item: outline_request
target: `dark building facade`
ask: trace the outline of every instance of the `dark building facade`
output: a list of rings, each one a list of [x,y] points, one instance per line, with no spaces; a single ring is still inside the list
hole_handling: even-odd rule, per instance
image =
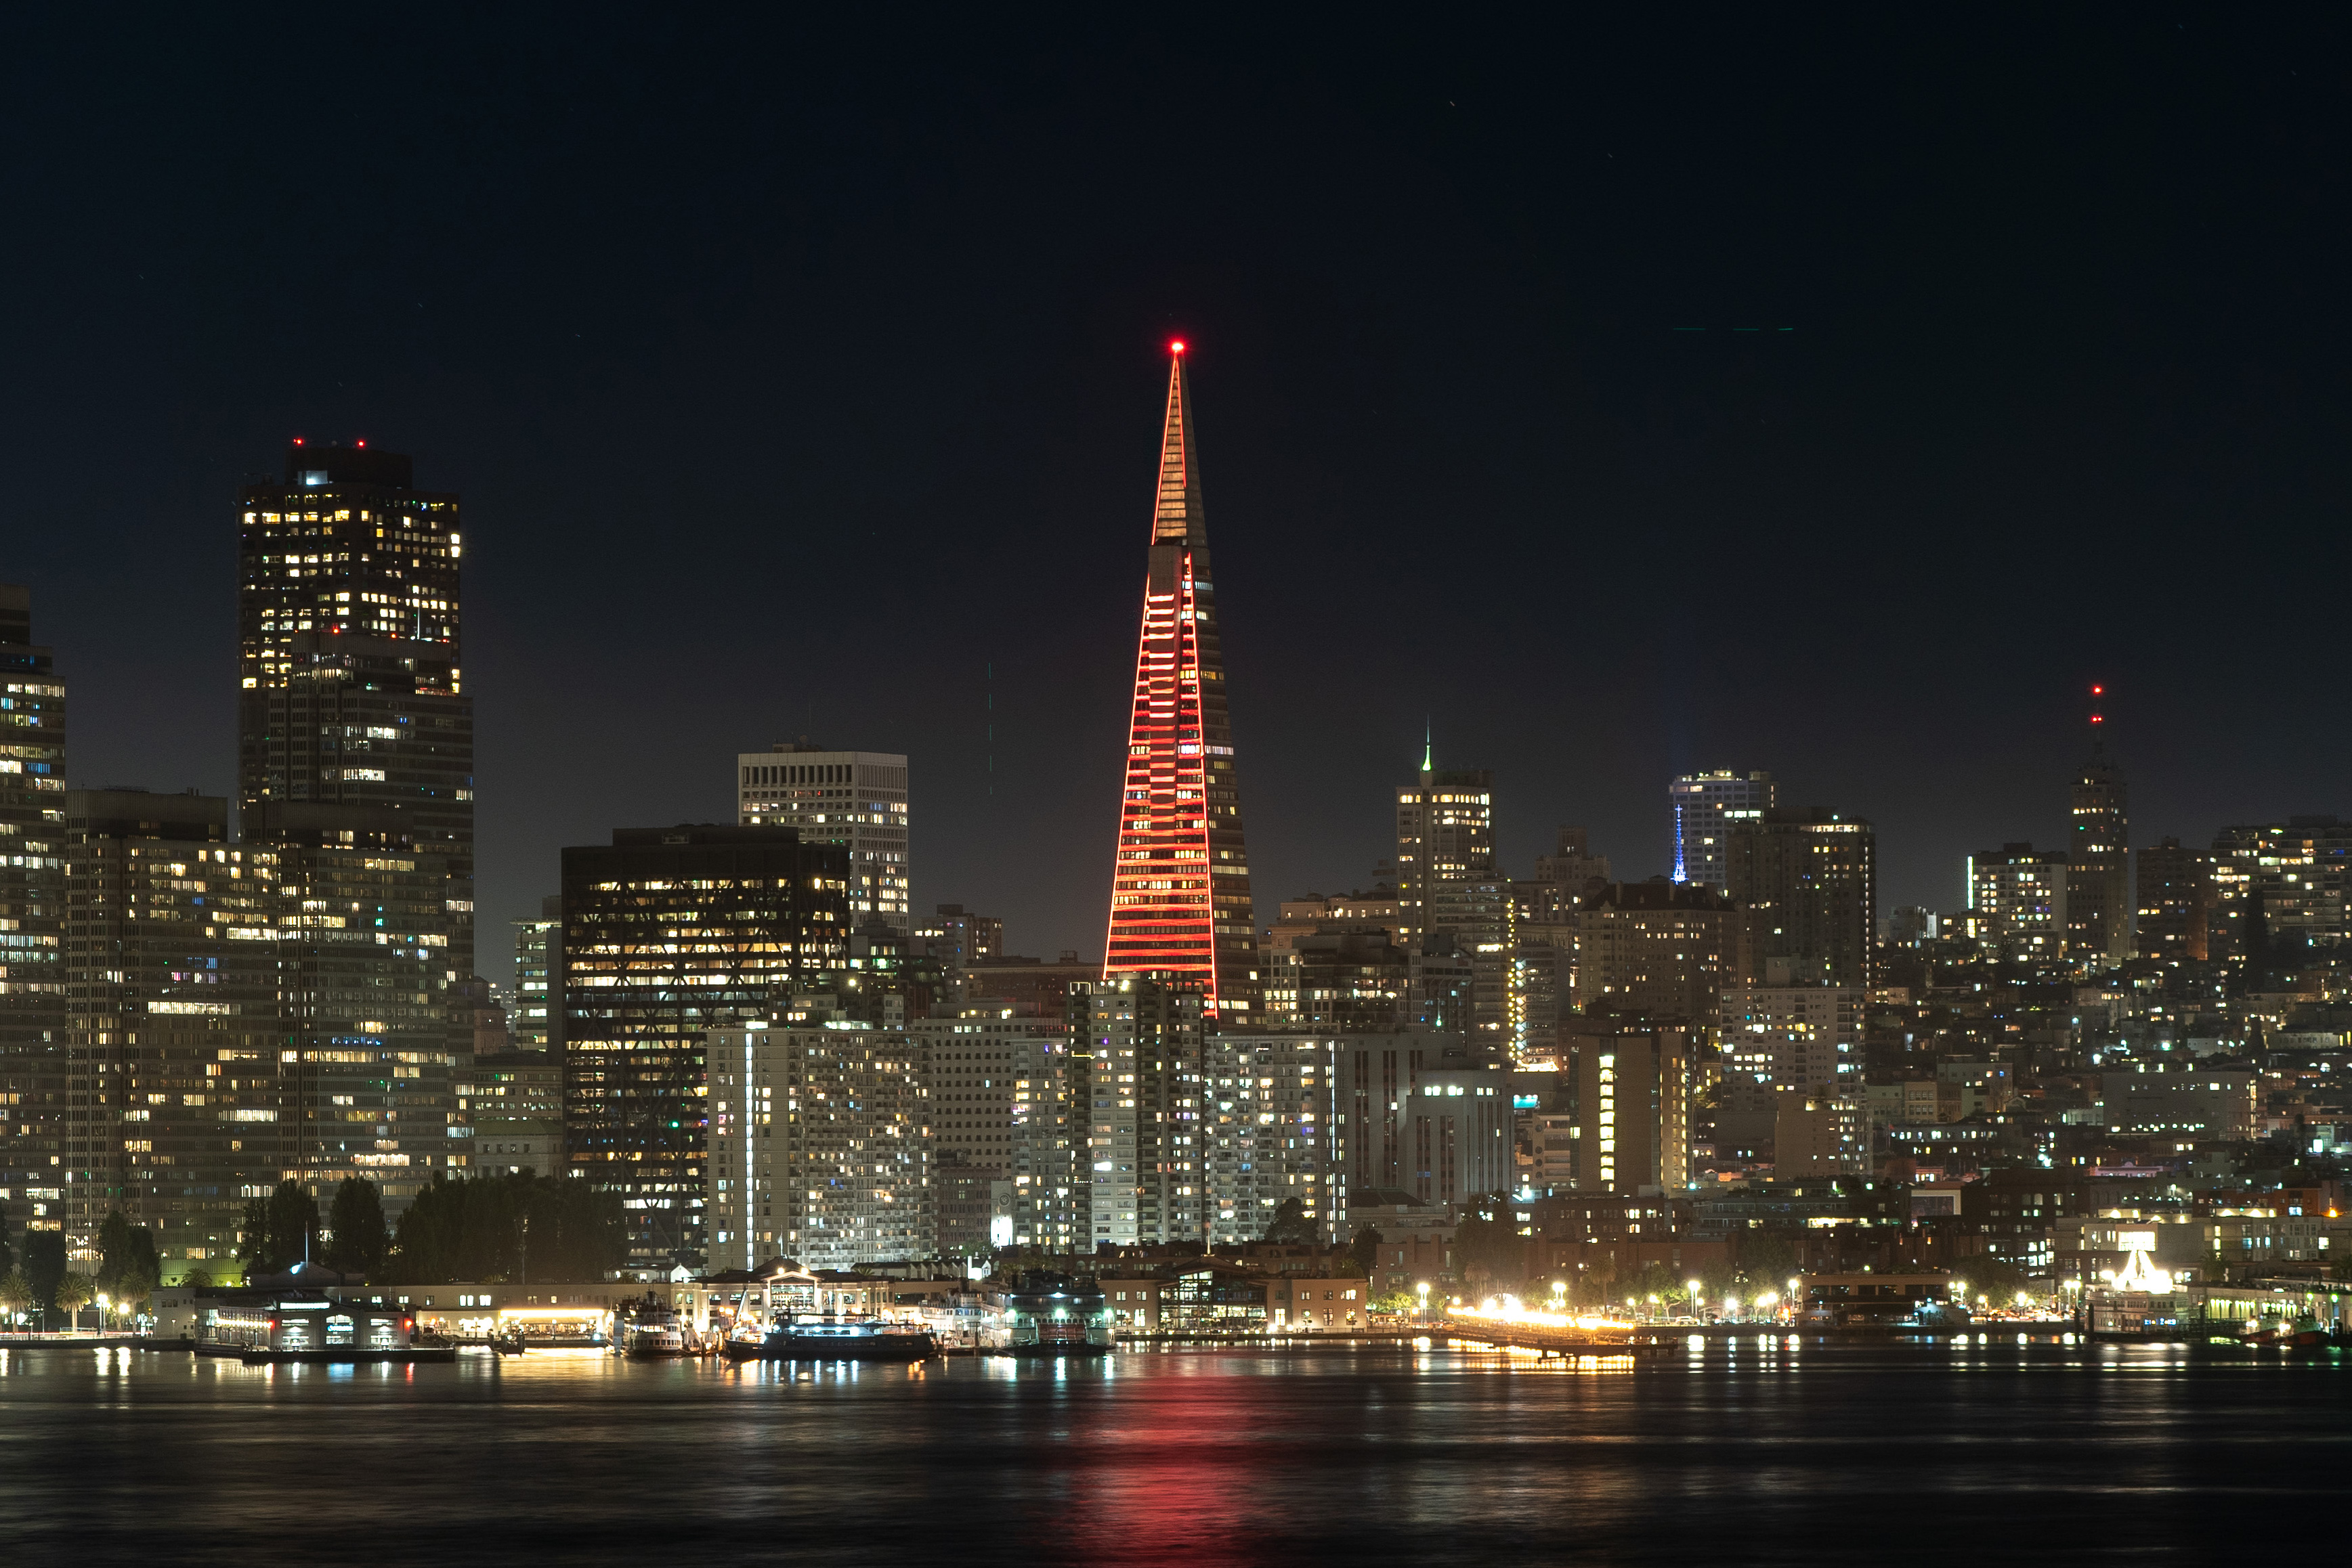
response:
[[[48,647],[33,643],[30,593],[23,587],[0,584],[0,1218],[16,1226],[61,1229],[68,1101],[63,948],[67,873],[65,852],[66,691]]]
[[[298,443],[289,450],[282,484],[247,486],[240,507],[238,779],[243,837],[257,843],[260,809],[269,803],[354,807],[399,814],[401,840],[442,868],[452,929],[433,988],[439,993],[473,977],[474,738],[472,704],[464,688],[460,576],[463,539],[457,495],[415,489],[411,459],[394,453]]]
[[[713,1026],[765,1016],[787,1004],[793,988],[826,986],[847,970],[850,853],[842,846],[803,843],[791,827],[704,825],[616,831],[609,846],[569,847],[562,852],[561,1006],[566,1157],[572,1172],[618,1191],[629,1207],[631,1267],[652,1270],[701,1258],[705,1184],[706,1039]]]
[[[2079,772],[2070,791],[2070,827],[2067,858],[2067,956],[2120,964],[2133,956],[2133,907],[2128,845],[2128,791],[2126,777],[2099,745]]]
[[[2167,962],[2182,960],[2207,961],[2210,952],[2210,924],[2216,898],[2211,854],[2184,846],[2178,838],[2168,837],[2138,852],[2137,872],[2137,944],[2140,956]]]
[[[1872,983],[1876,903],[1874,832],[1869,821],[1818,810],[1770,811],[1733,823],[1727,840],[1727,871],[1728,896],[1747,912],[1755,968],[1750,978],[1767,983],[1868,987]]]
[[[69,866],[65,955],[71,1091],[66,1170],[68,1247],[76,1256],[95,1256],[97,1230],[111,1210],[155,1228],[160,1255],[175,1265],[198,1260],[216,1270],[234,1256],[245,1199],[271,1190],[287,1169],[291,1111],[282,1068],[277,852],[229,844],[226,798],[126,789],[74,790],[66,794]]]

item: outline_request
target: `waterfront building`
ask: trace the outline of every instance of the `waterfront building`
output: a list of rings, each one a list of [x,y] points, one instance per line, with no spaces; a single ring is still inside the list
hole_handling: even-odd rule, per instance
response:
[[[66,691],[49,647],[34,643],[29,590],[0,583],[0,1227],[61,1230],[65,1224],[63,1182],[68,1108],[64,937],[66,905]]]
[[[2000,850],[1969,856],[1968,873],[1974,936],[2005,958],[2055,962],[2065,956],[2071,884],[2065,852],[2036,852],[2029,841],[2005,843]]]
[[[515,1049],[524,1051],[561,1051],[562,1011],[559,987],[562,969],[562,902],[559,894],[543,897],[539,916],[513,920],[515,937],[515,1001],[510,1012],[509,1034]]]
[[[1630,1011],[1712,1027],[1725,987],[1738,983],[1751,967],[1746,916],[1722,893],[1703,883],[1675,883],[1655,878],[1638,883],[1613,883],[1584,899],[1580,908],[1573,993],[1579,1011]]]
[[[768,751],[738,755],[739,824],[793,827],[804,842],[839,845],[848,852],[850,868],[849,915],[854,930],[878,919],[898,933],[911,932],[908,858],[908,768],[906,755],[824,748],[804,740],[777,743]]]
[[[2185,846],[2177,837],[2165,837],[2156,845],[2141,848],[2137,858],[2137,945],[2140,956],[2162,962],[2204,961],[2209,957],[2210,929],[2216,898],[2211,855]]]
[[[1687,1185],[1689,1166],[1688,1099],[1692,1062],[1690,1031],[1677,1026],[1629,1023],[1605,1033],[1587,1021],[1591,1032],[1580,1033],[1572,1058],[1576,1124],[1575,1185],[1579,1190],[1632,1193],[1675,1190]]]
[[[68,864],[65,950],[69,1106],[62,1183],[69,1254],[79,1260],[95,1260],[98,1229],[113,1210],[153,1229],[159,1257],[175,1262],[233,1259],[246,1200],[273,1191],[289,1164],[293,1113],[282,1071],[277,852],[229,844],[226,798],[118,789],[64,794]]]
[[[1749,977],[1764,977],[1764,966],[1780,959],[1790,965],[1791,982],[1866,987],[1872,983],[1876,925],[1874,832],[1869,821],[1814,809],[1801,811],[1768,810],[1761,816],[1729,821],[1726,886],[1730,898],[1747,913],[1751,939]]]
[[[708,1255],[713,1268],[753,1269],[780,1255],[811,1270],[854,1270],[861,1265],[934,1256],[938,1249],[928,1097],[918,1042],[904,1030],[879,1029],[844,1011],[837,995],[795,995],[773,1019],[747,1019],[710,1029],[707,1041],[709,1090],[704,1178]]]
[[[240,499],[238,764],[241,837],[264,844],[265,805],[341,806],[396,815],[395,836],[444,873],[449,940],[431,977],[435,1004],[449,1011],[440,993],[474,975],[474,716],[463,679],[459,497],[415,488],[412,459],[394,453],[298,442],[289,449],[282,484],[247,486]]]
[[[1728,836],[1739,822],[1759,821],[1776,806],[1776,786],[1769,772],[1717,769],[1678,776],[1669,783],[1669,802],[1674,870],[1670,880],[1677,883],[1695,883],[1724,890],[1728,887]]]
[[[838,845],[803,843],[790,827],[704,825],[614,831],[612,845],[571,847],[562,851],[562,1035],[567,1156],[572,1173],[620,1192],[629,1214],[631,1267],[667,1270],[677,1256],[700,1253],[704,1194],[705,1043],[713,1027],[768,1013],[791,992],[829,984],[847,970],[849,852]]]
[[[2103,743],[2095,743],[2093,754],[2079,771],[2070,791],[2071,825],[2066,861],[2066,955],[2108,967],[2127,961],[2134,953],[2128,826],[2128,788],[2123,769],[2105,755]]]
[[[1261,1010],[1261,974],[1213,572],[1207,543],[1198,448],[1183,345],[1173,344],[1132,700],[1104,977],[1109,983],[1130,975],[1197,986],[1212,1026],[1250,1027]]]

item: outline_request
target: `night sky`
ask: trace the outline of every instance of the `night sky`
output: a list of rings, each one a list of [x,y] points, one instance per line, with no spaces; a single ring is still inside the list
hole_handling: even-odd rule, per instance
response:
[[[1559,822],[1588,822],[1622,876],[1666,869],[1665,779],[1685,768],[1771,768],[1784,797],[1875,820],[1885,909],[1962,904],[1962,856],[2011,839],[2059,842],[2091,680],[2133,784],[2133,841],[2352,806],[2343,688],[2347,427],[2347,37],[2326,12],[2158,5],[2087,10],[1661,13],[1638,29],[1406,31],[1367,12],[1227,27],[1179,7],[1156,33],[926,21],[855,34],[593,6],[487,14],[324,7],[226,24],[209,10],[11,13],[0,25],[0,578],[26,583],[71,691],[71,781],[232,789],[235,492],[300,435],[400,449],[466,503],[467,685],[478,701],[484,971],[508,974],[502,924],[556,886],[559,850],[625,826],[730,819],[732,754],[791,737],[912,754],[915,897],[1002,913],[1014,951],[1100,950],[1169,336],[1188,340],[1260,917],[1285,895],[1366,885],[1431,719],[1442,764],[1494,768],[1507,865],[1525,875]]]

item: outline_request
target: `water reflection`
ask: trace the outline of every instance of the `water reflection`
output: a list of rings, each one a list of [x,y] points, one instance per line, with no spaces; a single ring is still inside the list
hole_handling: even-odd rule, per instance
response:
[[[483,1357],[433,1367],[256,1367],[176,1354],[0,1349],[0,1535],[12,1563],[78,1556],[252,1563],[313,1561],[321,1531],[392,1560],[636,1562],[687,1556],[849,1562],[1079,1563],[1547,1560],[1570,1552],[1605,1561],[1820,1561],[1822,1542],[1915,1540],[1924,1519],[1991,1530],[2047,1552],[2218,1550],[2241,1534],[2232,1498],[2261,1491],[2266,1536],[2329,1518],[2348,1375],[2340,1357],[2287,1358],[1974,1333],[1949,1341],[1858,1347],[1787,1334],[1692,1335],[1662,1355],[1549,1356],[1416,1346],[1364,1353],[1152,1353],[1055,1364],[957,1358],[914,1367]]]

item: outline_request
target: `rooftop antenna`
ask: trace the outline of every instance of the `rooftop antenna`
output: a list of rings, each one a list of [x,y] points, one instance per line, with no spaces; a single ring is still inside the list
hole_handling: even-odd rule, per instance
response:
[[[1433,722],[1425,715],[1424,755],[1421,768],[1423,773],[1433,772]]]

